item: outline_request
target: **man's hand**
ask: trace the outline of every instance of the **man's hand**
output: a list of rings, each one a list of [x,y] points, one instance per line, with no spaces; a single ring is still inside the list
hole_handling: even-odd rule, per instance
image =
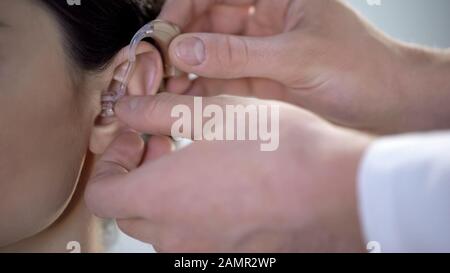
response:
[[[352,11],[342,0],[228,0],[222,1],[208,0],[167,1],[161,16],[182,26],[186,34],[175,39],[170,48],[172,62],[183,71],[197,74],[201,77],[192,83],[186,80],[178,79],[171,81],[169,88],[171,92],[206,96],[226,94],[283,100],[307,108],[338,124],[378,133],[393,133],[420,130],[448,128],[450,93],[450,83],[447,79],[450,72],[450,56],[401,44],[385,36]]]
[[[152,138],[145,152],[142,140],[135,133],[126,133],[116,140],[101,159],[86,191],[86,200],[89,208],[98,216],[117,219],[119,227],[128,234],[138,239],[152,244],[160,251],[204,251],[208,252],[251,251],[280,251],[284,252],[311,251],[363,251],[357,210],[356,191],[356,173],[362,155],[370,141],[368,137],[354,132],[340,129],[301,109],[280,103],[280,145],[278,150],[271,152],[261,152],[258,141],[199,141],[181,150],[171,153],[169,143],[160,137]],[[160,94],[154,97],[127,97],[120,101],[116,108],[117,115],[123,121],[139,131],[160,135],[169,135],[174,120],[171,116],[171,111],[175,105],[187,105],[194,113],[194,97],[169,94]],[[204,107],[214,104],[226,110],[226,105],[271,105],[279,103],[232,97],[213,97],[204,99]]]

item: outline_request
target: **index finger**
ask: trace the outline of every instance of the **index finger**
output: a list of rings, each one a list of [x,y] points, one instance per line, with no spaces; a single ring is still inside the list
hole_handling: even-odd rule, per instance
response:
[[[85,191],[85,202],[90,211],[99,217],[106,218],[127,218],[134,215],[133,207],[128,204],[133,203],[135,199],[132,194],[134,192],[132,183],[124,183],[123,181],[129,174],[132,170],[136,169],[142,159],[144,148],[144,142],[138,134],[129,132],[121,135],[112,142],[100,159],[96,163],[95,170],[90,179]]]
[[[237,6],[244,5],[252,5],[258,0],[167,0],[163,7],[161,12],[159,18],[170,22],[175,24],[183,30],[197,17],[200,16],[209,10],[214,4],[231,5]]]
[[[259,101],[255,102],[256,99],[230,96],[208,97],[196,97],[166,93],[161,93],[154,96],[145,96],[123,97],[116,105],[115,110],[118,118],[132,128],[141,132],[153,135],[159,135],[197,139],[202,137],[204,133],[203,130],[196,130],[197,126],[193,126],[199,117],[202,122],[207,121],[207,117],[198,112],[209,107],[217,107],[224,109],[230,105],[241,105],[246,106],[253,103],[258,105]],[[172,131],[174,127],[177,131],[179,126],[175,126],[179,120],[183,120],[182,129],[184,134],[181,136],[177,133],[175,136]],[[191,128],[184,128],[185,122],[190,124]],[[184,118],[188,118],[187,122]]]
[[[151,137],[147,146],[146,152],[144,155],[144,142],[138,134],[129,132],[121,135],[111,144],[97,163],[94,171],[85,190],[85,201],[87,206],[91,212],[100,217],[105,218],[124,219],[135,218],[140,216],[140,187],[137,183],[134,174],[143,158],[147,162],[156,160],[170,153],[172,149],[172,143],[169,138],[161,137]]]

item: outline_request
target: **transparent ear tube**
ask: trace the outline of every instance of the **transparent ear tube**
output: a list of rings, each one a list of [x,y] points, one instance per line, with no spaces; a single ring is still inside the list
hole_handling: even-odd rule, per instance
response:
[[[155,42],[163,58],[164,72],[164,77],[167,78],[177,76],[181,74],[170,62],[168,51],[171,41],[180,34],[180,29],[174,24],[161,20],[154,20],[141,28],[135,35],[130,43],[128,55],[128,62],[125,75],[117,90],[110,91],[102,96],[102,117],[110,117],[115,115],[114,110],[115,103],[121,98],[126,95],[127,88],[135,66],[136,60],[136,50],[138,45],[143,39],[150,38]]]

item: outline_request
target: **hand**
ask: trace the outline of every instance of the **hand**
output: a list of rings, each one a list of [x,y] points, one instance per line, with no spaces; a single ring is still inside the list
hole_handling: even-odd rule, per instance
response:
[[[208,96],[226,94],[283,100],[311,110],[337,124],[378,133],[388,133],[447,128],[450,111],[447,106],[450,101],[450,83],[447,79],[450,72],[450,54],[443,55],[430,50],[420,49],[394,41],[372,27],[364,20],[353,12],[343,1],[331,0],[306,0],[288,1],[245,0],[209,1],[201,0],[179,1],[167,1],[161,16],[182,26],[185,32],[196,32],[183,35],[174,40],[170,48],[172,62],[183,71],[198,74],[200,78],[192,83],[186,80],[176,79],[169,84],[169,91],[180,93],[187,90],[186,94]],[[254,5],[254,15],[249,14],[249,5]]]
[[[204,98],[204,106],[217,105],[223,109],[228,105],[280,105],[280,147],[274,152],[260,152],[260,143],[253,141],[198,141],[186,148],[170,153],[170,149],[155,145],[154,141],[162,143],[158,136],[152,139],[145,153],[142,141],[135,133],[127,133],[116,140],[101,159],[87,188],[85,197],[89,209],[98,216],[117,219],[119,227],[126,233],[144,242],[152,243],[157,250],[167,252],[193,251],[206,252],[229,252],[254,251],[258,252],[345,251],[359,251],[363,249],[357,212],[356,189],[356,174],[360,159],[371,139],[363,135],[338,128],[303,110],[286,104],[233,97]],[[175,105],[186,105],[193,111],[193,97],[165,93],[152,97],[128,97],[121,100],[116,108],[118,117],[136,130],[153,134],[169,135],[174,120],[171,116],[171,111]]]

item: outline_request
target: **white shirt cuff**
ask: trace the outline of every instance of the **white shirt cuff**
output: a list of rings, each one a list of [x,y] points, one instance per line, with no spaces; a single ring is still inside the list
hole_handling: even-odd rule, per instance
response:
[[[450,133],[436,133],[435,134],[402,136],[381,139],[373,144],[367,152],[360,167],[358,186],[359,209],[361,222],[367,242],[375,241],[379,244],[382,252],[450,252]]]

